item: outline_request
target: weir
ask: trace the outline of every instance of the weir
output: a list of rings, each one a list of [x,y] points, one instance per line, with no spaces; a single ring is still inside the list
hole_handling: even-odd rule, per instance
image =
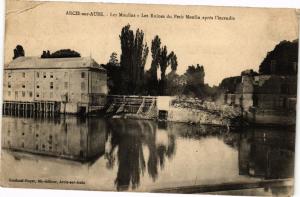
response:
[[[110,95],[108,96],[107,97],[107,108],[106,113],[112,116],[121,114],[131,118],[149,119],[153,119],[157,117],[157,108],[156,104],[157,100],[157,97],[153,96],[134,96],[114,95]]]

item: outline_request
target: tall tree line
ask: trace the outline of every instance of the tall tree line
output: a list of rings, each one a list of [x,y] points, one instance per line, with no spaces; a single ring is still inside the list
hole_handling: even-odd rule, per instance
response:
[[[121,82],[121,86],[120,93],[127,94],[139,94],[143,90],[144,78],[144,69],[149,51],[147,44],[148,43],[144,43],[144,31],[137,29],[135,34],[130,28],[130,25],[126,25],[126,26],[122,28],[120,36],[121,46],[121,53],[120,68],[121,74],[120,78]]]
[[[166,71],[170,64],[173,72],[175,73],[178,65],[177,61],[177,57],[174,52],[168,53],[167,46],[161,44],[161,40],[157,34],[151,42],[151,54],[152,60],[150,69],[145,72],[145,66],[149,52],[150,52],[148,45],[144,40],[144,32],[138,28],[135,33],[131,28],[129,24],[122,28],[120,35],[119,34],[121,48],[120,63],[118,62],[117,53],[113,52],[108,63],[104,66],[108,72],[108,84],[111,94],[147,95],[165,95],[166,93],[167,84]],[[158,77],[158,71],[160,68],[160,80]]]

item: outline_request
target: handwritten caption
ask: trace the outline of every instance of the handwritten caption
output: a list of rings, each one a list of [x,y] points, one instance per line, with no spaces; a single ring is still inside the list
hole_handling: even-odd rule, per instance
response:
[[[100,11],[96,11],[84,12],[76,10],[77,11],[68,10],[67,12],[66,10],[66,15],[71,16],[79,16],[100,17],[112,17],[133,18],[141,18],[148,19],[146,18],[157,19],[183,19],[196,20],[211,21],[215,20],[220,21],[233,21],[237,19],[233,16],[221,16],[217,15],[211,16],[205,16],[194,14],[164,14],[144,13],[135,13],[127,12],[129,13],[117,12],[111,12],[107,13]]]

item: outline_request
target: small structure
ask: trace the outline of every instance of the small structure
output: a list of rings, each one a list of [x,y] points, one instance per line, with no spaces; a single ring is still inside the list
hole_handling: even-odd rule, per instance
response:
[[[171,102],[174,98],[175,97],[167,96],[158,96],[157,99],[158,118],[158,120],[165,121],[167,121],[169,119],[168,114],[170,111],[171,106]]]
[[[106,70],[99,65],[95,60],[90,57],[62,58],[49,58],[27,57],[18,57],[7,65],[4,69],[4,90],[3,94],[4,100],[3,112],[14,113],[18,113],[22,111],[50,113],[81,113],[86,114],[103,108],[106,102],[107,88],[107,77]]]

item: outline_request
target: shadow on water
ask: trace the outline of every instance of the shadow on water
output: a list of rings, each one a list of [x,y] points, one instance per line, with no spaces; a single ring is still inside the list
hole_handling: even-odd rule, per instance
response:
[[[175,155],[175,136],[168,132],[168,140],[167,144],[156,144],[157,123],[151,121],[121,120],[108,120],[108,142],[111,148],[108,150],[106,155],[108,168],[112,168],[115,164],[115,157],[118,156],[118,169],[117,176],[115,180],[115,184],[118,190],[127,190],[131,186],[133,190],[140,185],[140,175],[145,173],[146,165],[149,176],[155,181],[158,176],[158,168],[164,169],[165,158],[171,158],[174,153]],[[143,149],[143,145],[145,145],[149,152],[148,160],[146,160]],[[113,153],[117,147],[117,154]]]
[[[142,176],[149,176],[155,183],[159,178],[159,172],[171,170],[165,167],[167,159],[169,163],[175,162],[176,152],[190,147],[177,146],[179,142],[204,141],[211,139],[217,139],[236,152],[238,160],[238,170],[235,174],[248,177],[257,177],[261,179],[277,179],[293,177],[294,161],[295,133],[281,128],[245,128],[233,132],[223,128],[204,125],[191,125],[180,123],[165,123],[143,120],[105,119],[96,117],[80,118],[73,116],[53,118],[35,117],[29,118],[4,116],[2,127],[2,147],[9,150],[54,157],[89,163],[90,167],[101,158],[105,161],[106,169],[110,170],[117,169],[113,181],[116,189],[122,191],[131,189],[136,190],[142,183]],[[188,158],[182,158],[186,163],[200,161],[210,163],[210,158]],[[194,152],[195,145],[188,151]],[[206,146],[200,143],[195,146]],[[189,168],[182,172],[188,172]]]
[[[294,162],[295,140],[295,131],[282,130],[282,128],[262,128],[258,129],[250,128],[244,131],[240,134],[239,145],[239,173],[242,175],[246,175],[256,177],[262,177],[266,179],[274,179],[289,178],[294,176]]]

